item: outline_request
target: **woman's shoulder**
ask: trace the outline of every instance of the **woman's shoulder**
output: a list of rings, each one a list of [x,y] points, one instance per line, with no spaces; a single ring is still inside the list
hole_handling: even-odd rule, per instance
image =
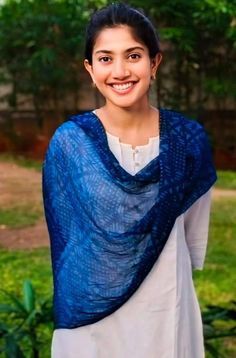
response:
[[[179,133],[179,135],[183,135],[187,138],[186,139],[191,141],[191,139],[193,140],[199,138],[205,137],[206,133],[204,128],[203,125],[198,122],[199,121],[190,117],[184,113],[178,111],[167,109],[162,109],[162,113],[166,118],[166,119],[171,126],[173,131],[176,133]]]
[[[62,141],[69,137],[74,135],[75,134],[78,136],[81,130],[82,126],[80,126],[86,119],[89,115],[90,117],[92,113],[92,111],[87,111],[87,112],[75,114],[70,116],[61,124],[57,127],[51,139],[51,141],[58,141],[56,140]]]
[[[188,115],[182,112],[175,110],[163,108],[162,107],[161,111],[164,115],[168,116],[170,121],[174,124],[176,125],[178,124],[187,128],[191,129],[203,129],[203,127],[196,119],[192,118]]]
[[[69,149],[73,143],[77,143],[77,145],[80,145],[81,139],[83,135],[83,131],[81,127],[81,126],[77,124],[81,121],[81,122],[85,121],[86,114],[85,113],[79,114],[81,113],[74,115],[69,117],[61,124],[57,127],[52,136],[49,142],[48,147],[46,153],[47,156],[51,153],[65,152],[69,150]],[[88,113],[90,112],[85,112]]]

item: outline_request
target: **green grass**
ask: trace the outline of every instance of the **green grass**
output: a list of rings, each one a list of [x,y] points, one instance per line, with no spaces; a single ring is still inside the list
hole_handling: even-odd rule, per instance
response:
[[[52,298],[52,278],[49,249],[42,249],[23,251],[10,251],[1,249],[0,252],[1,257],[0,264],[0,276],[1,288],[8,291],[22,301],[23,300],[22,293],[22,287],[24,279],[30,279],[35,289],[37,299],[41,299]],[[40,358],[50,358],[50,349],[52,333],[52,327],[41,325],[38,329],[39,338],[42,343],[40,347]],[[8,304],[12,304],[12,303],[0,289],[0,303]],[[1,315],[0,322],[12,326],[11,317],[8,315],[7,317],[3,316],[5,318],[4,323]],[[23,342],[24,350],[26,351],[27,344]],[[0,353],[1,358],[5,357],[5,353]],[[26,357],[29,358],[29,354],[26,354]],[[14,354],[12,357],[16,357]],[[0,344],[2,343],[0,339]]]
[[[236,171],[228,171],[218,170],[217,173],[218,179],[216,183],[216,187],[224,189],[232,189],[236,190]]]
[[[11,228],[19,228],[31,226],[36,224],[38,220],[42,218],[42,210],[36,210],[31,207],[14,207],[16,208],[2,209],[0,207],[0,226],[5,226]]]
[[[202,309],[205,309],[207,305],[212,304],[227,305],[229,301],[235,300],[236,286],[236,207],[236,197],[222,198],[213,201],[209,234],[209,241],[206,259],[205,266],[203,271],[195,271],[193,275],[200,303]],[[22,284],[25,279],[30,279],[35,287],[36,291],[39,296],[47,297],[52,294],[52,279],[49,249],[39,249],[23,251],[9,251],[4,249],[0,249],[1,260],[0,261],[0,277],[1,287],[15,294],[21,295]],[[42,213],[29,207],[11,208],[6,210],[0,209],[0,225],[4,225],[17,228],[35,224],[41,217]],[[236,172],[228,171],[218,171],[218,179],[216,187],[226,189],[236,189]],[[216,346],[222,351],[223,350],[226,357],[231,358],[236,357],[236,343],[231,339],[225,339],[223,346],[220,341],[216,342]],[[28,168],[32,168],[41,171],[41,163],[22,158],[6,157],[3,160],[1,155],[0,160],[11,161]],[[3,298],[0,293],[0,300],[2,303]]]
[[[42,169],[42,161],[32,159],[19,155],[15,155],[8,153],[1,153],[0,156],[0,161],[14,163],[20,166],[30,169],[32,169],[36,170],[40,172]]]
[[[38,294],[44,297],[51,296],[52,292],[52,279],[50,257],[49,249],[45,248],[41,249],[30,250],[20,251],[13,251],[4,249],[0,249],[1,260],[0,261],[0,276],[1,288],[9,291],[16,294],[21,294],[23,281],[26,279],[30,279],[32,282]]]
[[[207,305],[215,305],[228,306],[229,302],[236,299],[236,239],[236,198],[230,197],[232,198],[221,198],[213,201],[211,214],[211,218],[209,234],[209,240],[208,247],[204,269],[203,271],[195,271],[193,275],[200,303],[202,309],[205,309]],[[235,339],[225,338],[223,345],[221,341],[215,342],[215,345],[224,356],[224,357],[231,358],[236,357],[236,344]]]
[[[235,300],[236,286],[236,267],[235,262],[236,254],[236,198],[221,198],[213,201],[212,209],[208,248],[204,270],[194,272],[194,279],[202,310],[209,304],[227,305],[230,300]],[[31,251],[13,251],[1,250],[0,275],[0,281],[3,288],[20,295],[24,279],[29,278],[33,283],[38,294],[47,297],[51,295],[52,291],[52,283],[49,249],[38,249]],[[218,341],[216,345],[222,353],[222,350],[227,358],[232,358],[236,356],[236,345],[233,339],[225,339],[223,345]]]
[[[209,234],[209,240],[205,266],[203,272],[199,271],[193,272],[202,306],[212,303],[221,304],[235,298],[236,288],[236,268],[235,264],[236,256],[236,198],[221,199],[215,200],[212,205],[211,220]]]

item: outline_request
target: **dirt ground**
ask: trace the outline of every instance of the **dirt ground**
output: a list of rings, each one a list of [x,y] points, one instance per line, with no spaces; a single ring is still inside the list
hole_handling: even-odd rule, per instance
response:
[[[12,208],[22,206],[31,207],[35,209],[42,210],[41,177],[41,173],[31,169],[24,168],[12,163],[0,162],[0,208]],[[14,249],[31,249],[41,247],[49,246],[48,234],[45,222],[42,218],[36,225],[19,229],[12,229],[8,228],[4,225],[0,226],[0,245],[5,248]]]
[[[41,175],[42,174],[32,169],[26,169],[12,163],[0,162],[0,208],[10,208],[24,206],[31,207],[42,210]],[[0,245],[5,248],[10,249],[30,249],[42,247],[47,247],[49,243],[48,235],[46,225],[44,219],[41,219],[36,225],[19,229],[10,229],[4,225],[0,225]],[[213,189],[213,197],[215,198],[236,196],[236,191],[232,190]]]

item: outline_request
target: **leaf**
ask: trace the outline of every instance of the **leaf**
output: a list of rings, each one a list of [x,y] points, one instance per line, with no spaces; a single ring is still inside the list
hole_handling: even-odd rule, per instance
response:
[[[25,280],[23,284],[23,289],[24,301],[24,305],[27,312],[29,313],[35,309],[35,294],[34,289],[32,285],[31,281],[27,280]]]
[[[5,304],[0,304],[0,313],[17,313],[22,312],[18,307]]]
[[[6,345],[5,349],[6,357],[9,358],[26,358],[26,357],[23,353],[20,347],[16,341],[13,336],[8,336],[6,339]]]
[[[215,330],[211,325],[203,324],[204,335],[204,339],[206,340],[213,337],[211,336],[214,336]]]
[[[18,310],[23,313],[27,313],[26,312],[24,305],[19,301],[15,295],[8,292],[2,289],[0,289],[0,291],[4,293],[5,295],[11,299],[11,300],[15,305]]]
[[[213,358],[220,358],[219,354],[215,348],[210,344],[209,343],[205,343],[205,347],[208,352],[210,353]]]
[[[203,322],[205,323],[209,323],[216,320],[225,320],[223,321],[232,320],[236,320],[236,310],[234,309],[217,306],[212,305],[208,305],[207,307],[208,309],[209,310],[202,313]],[[234,304],[234,302],[232,302],[230,303]]]
[[[9,327],[3,323],[0,323],[0,338],[2,336],[9,331]]]

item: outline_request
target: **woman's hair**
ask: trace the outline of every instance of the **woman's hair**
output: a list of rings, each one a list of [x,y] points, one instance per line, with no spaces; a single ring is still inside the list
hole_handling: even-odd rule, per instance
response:
[[[158,37],[155,31],[154,27],[149,19],[141,12],[134,8],[122,3],[116,3],[110,5],[95,12],[92,16],[88,25],[86,34],[85,53],[85,57],[91,65],[92,63],[92,54],[94,45],[97,38],[101,31],[105,28],[109,28],[116,27],[120,25],[125,25],[130,27],[134,37],[143,43],[148,49],[150,58],[154,58],[159,51],[160,53],[159,41]]]

